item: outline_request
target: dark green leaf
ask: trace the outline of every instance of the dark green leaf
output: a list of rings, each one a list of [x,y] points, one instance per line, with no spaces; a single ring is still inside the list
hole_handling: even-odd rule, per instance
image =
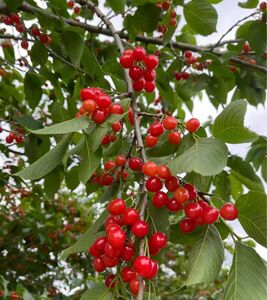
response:
[[[79,167],[77,166],[73,166],[75,167],[71,168],[66,175],[66,182],[67,186],[70,190],[74,190],[79,184]]]
[[[42,66],[47,62],[48,56],[48,52],[47,50],[41,42],[37,41],[36,41],[31,49],[30,54],[30,56],[34,66],[40,65]]]
[[[23,1],[24,0],[5,0],[3,1],[7,4],[6,5],[10,10],[15,11],[18,7],[22,5]]]
[[[28,102],[31,108],[35,108],[38,105],[42,95],[42,90],[41,86],[42,84],[37,74],[31,72],[27,72],[24,79],[24,90],[26,99]]]
[[[62,36],[62,40],[67,52],[71,59],[74,64],[74,65],[78,66],[80,64],[80,60],[83,54],[84,42],[81,36],[76,32],[69,30],[67,30],[63,32]]]
[[[113,11],[118,12],[122,12],[124,11],[125,3],[126,5],[126,0],[115,0],[117,1],[111,0],[107,0],[108,5],[112,8]]]
[[[53,198],[55,193],[57,192],[60,187],[61,180],[60,175],[58,171],[55,170],[49,173],[49,174],[45,176],[44,186],[45,192],[49,197]]]

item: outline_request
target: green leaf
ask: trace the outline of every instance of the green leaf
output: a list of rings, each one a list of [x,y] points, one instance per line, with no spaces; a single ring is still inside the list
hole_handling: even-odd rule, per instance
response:
[[[100,216],[93,224],[90,228],[86,230],[84,234],[71,246],[66,249],[62,252],[61,257],[63,260],[65,259],[71,254],[79,252],[87,251],[97,237],[99,237],[105,235],[105,232],[97,232],[104,223],[108,215],[108,211],[106,209]]]
[[[195,144],[185,152],[173,160],[168,163],[168,166],[172,172],[172,173],[177,174],[185,172],[189,172],[193,171],[202,175],[205,176],[215,175],[221,172],[224,168],[226,166],[228,153],[226,145],[222,141],[212,138],[198,138]]]
[[[36,41],[31,49],[30,54],[31,59],[34,66],[40,65],[42,66],[47,62],[48,56],[48,52],[47,50],[41,42],[37,41]]]
[[[184,6],[184,15],[186,20],[190,27],[191,27],[198,33],[206,36],[216,31],[217,19],[218,16],[216,11],[214,8],[208,1],[204,0],[193,0],[189,2]]]
[[[24,179],[28,179],[33,180],[38,179],[43,177],[47,174],[51,172],[54,168],[60,164],[63,158],[72,137],[72,135],[69,135],[65,137],[56,145],[56,147],[51,150],[39,159],[29,166],[15,174],[15,175],[20,177]]]
[[[78,33],[71,30],[67,30],[62,33],[62,40],[68,54],[74,64],[74,65],[78,66],[80,63],[81,58],[83,53],[84,43],[83,39]]]
[[[257,6],[259,2],[259,0],[248,0],[244,2],[238,2],[238,4],[240,7],[249,9],[257,7]]]
[[[224,293],[223,300],[252,300],[250,299],[265,300],[266,298],[266,269],[264,263],[261,258],[254,249],[247,246],[237,241],[236,243],[234,258]]]
[[[67,174],[65,178],[66,182],[68,188],[73,191],[79,184],[79,168],[78,166],[74,166]]]
[[[80,300],[110,300],[114,299],[112,295],[108,290],[103,284],[100,284],[96,285],[84,292],[81,297]]]
[[[267,238],[266,240],[267,232],[267,201],[266,196],[264,193],[252,191],[246,194],[239,197],[236,203],[238,210],[238,218],[242,226],[248,235],[261,245],[267,247]]]
[[[113,11],[118,12],[123,12],[125,7],[126,1],[127,0],[115,0],[117,1],[111,0],[107,0],[108,5],[111,7]]]
[[[224,258],[224,250],[221,238],[216,228],[212,225],[210,225],[196,243],[193,247],[189,254],[189,257],[187,265],[187,272],[188,276],[185,285],[192,285],[203,282],[207,283],[215,280],[219,274]]]
[[[255,20],[257,21],[252,22],[248,30],[247,37],[247,39],[251,47],[252,50],[256,52],[256,54],[260,55],[266,52],[266,25],[263,21],[259,20]],[[257,39],[255,39],[255,36],[257,36]]]
[[[90,135],[85,134],[85,144],[83,149],[81,153],[81,160],[79,174],[80,181],[85,184],[87,182],[98,167],[100,163],[102,155],[102,150],[100,149],[94,152],[93,149],[93,145],[94,141]]]
[[[24,79],[24,91],[26,99],[28,102],[31,108],[35,108],[38,105],[42,95],[42,90],[41,85],[42,85],[41,81],[38,76],[38,75],[32,72],[27,72]]]
[[[45,193],[51,198],[53,198],[55,193],[57,192],[60,187],[61,181],[60,175],[58,171],[54,170],[45,176],[44,187]]]
[[[24,0],[4,0],[4,3],[5,1],[7,7],[12,11],[15,11],[18,7],[22,5],[23,1]]]
[[[40,129],[36,130],[32,130],[31,132],[37,135],[50,135],[63,134],[75,132],[79,131],[83,129],[88,128],[89,124],[89,122],[88,117],[84,116],[83,116],[79,118],[75,118],[61,123],[56,124]]]
[[[210,187],[212,177],[208,176],[202,176],[199,174],[193,172],[189,172],[184,179],[185,181],[190,183],[194,185],[198,190],[204,192],[208,192]]]
[[[241,143],[247,143],[253,141],[257,138],[257,134],[244,127],[244,119],[246,111],[247,106],[247,102],[243,100],[238,100],[240,101],[235,101],[231,103],[219,114],[215,120],[212,128],[214,137],[219,138],[223,140],[228,143],[236,144]]]
[[[31,116],[23,115],[25,116],[16,116],[15,119],[19,125],[24,126],[22,127],[27,127],[29,129],[36,130],[42,128],[42,123],[40,121],[36,120]]]
[[[97,126],[95,130],[93,131],[92,136],[93,145],[92,147],[93,151],[96,151],[99,147],[101,144],[103,137],[109,132],[110,128],[108,127]]]
[[[152,203],[152,201],[149,201],[149,214],[152,219],[157,231],[160,232],[164,232],[169,238],[170,225],[169,221],[169,217],[168,210],[165,208],[157,209]],[[153,229],[152,225],[151,226]]]

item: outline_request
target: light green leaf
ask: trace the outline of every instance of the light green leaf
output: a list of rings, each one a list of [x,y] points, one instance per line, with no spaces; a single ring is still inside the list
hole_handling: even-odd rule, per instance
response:
[[[111,127],[107,127],[97,126],[95,130],[93,131],[92,136],[93,145],[92,147],[93,151],[96,151],[99,147],[101,144],[103,137],[109,132],[110,128]]]
[[[185,152],[173,160],[168,163],[168,166],[172,172],[172,173],[177,174],[185,172],[189,172],[193,171],[200,174],[204,176],[216,175],[222,171],[226,165],[227,161],[227,156],[228,154],[226,145],[222,141],[212,138],[198,138],[195,144]]]
[[[39,135],[50,135],[63,134],[75,132],[79,131],[83,129],[88,128],[89,124],[89,122],[88,117],[84,116],[83,116],[79,118],[76,118],[60,123],[52,125],[51,126],[36,130],[30,131],[33,133]]]
[[[42,95],[41,81],[38,76],[38,75],[32,72],[27,72],[24,79],[24,91],[26,99],[28,102],[31,108],[35,108],[38,105]]]
[[[254,249],[247,246],[238,242],[236,244],[234,258],[224,293],[223,300],[249,300],[254,299],[261,300],[265,300],[267,295],[266,292],[266,269],[264,263],[261,258]]]
[[[123,12],[125,7],[126,1],[127,0],[115,0],[117,1],[111,0],[107,0],[108,5],[111,7],[113,11],[118,12]]]
[[[213,225],[210,225],[196,243],[193,247],[189,254],[189,257],[187,265],[187,272],[188,276],[185,285],[192,285],[203,282],[207,283],[212,281],[216,279],[218,275],[222,265],[224,258],[224,250],[222,242],[220,235],[217,230]]]
[[[249,9],[257,7],[257,6],[259,2],[259,0],[249,0],[242,2],[238,2],[238,4],[240,7]]]
[[[229,104],[217,117],[214,122],[212,130],[213,130],[213,136],[221,139],[228,143],[236,144],[241,143],[247,143],[253,141],[258,138],[257,134],[244,127],[244,118],[247,106],[247,102],[243,100],[238,100],[240,101],[235,101]]]
[[[15,175],[20,177],[24,179],[28,179],[32,180],[39,179],[43,177],[50,172],[60,164],[67,150],[69,144],[72,137],[72,135],[69,135],[65,137],[56,145],[56,147],[51,150],[39,159],[29,166],[15,174]]]
[[[95,286],[94,286],[83,293],[80,299],[81,300],[110,300],[114,299],[112,295],[108,290],[103,284],[99,284]]]
[[[81,159],[79,174],[80,181],[85,184],[87,182],[98,167],[100,163],[102,155],[102,150],[100,149],[94,152],[93,149],[93,145],[94,141],[90,135],[85,134],[85,144],[83,149],[81,153]]]
[[[71,30],[67,30],[63,32],[62,37],[63,45],[64,43],[67,52],[71,59],[74,64],[78,66],[80,64],[80,60],[83,54],[84,42],[81,36],[77,33]]]
[[[265,194],[260,192],[252,191],[244,195],[240,196],[237,201],[236,205],[238,209],[238,218],[242,226],[248,235],[261,245],[267,247],[267,238],[266,240],[267,232],[267,199]]]
[[[206,36],[216,31],[217,20],[218,16],[216,11],[214,8],[208,1],[204,0],[193,0],[189,2],[184,6],[184,15],[186,20],[189,25],[193,29],[198,33]]]
[[[162,209],[155,208],[155,207],[152,203],[152,201],[149,201],[149,214],[153,221],[156,228],[156,231],[160,232],[164,232],[167,236],[169,238],[170,227],[168,210],[165,208],[160,208]]]

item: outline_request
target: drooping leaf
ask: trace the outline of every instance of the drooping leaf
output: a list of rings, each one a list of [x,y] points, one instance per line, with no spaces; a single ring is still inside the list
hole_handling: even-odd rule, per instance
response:
[[[24,79],[24,91],[26,99],[28,102],[31,108],[35,108],[38,105],[42,95],[41,80],[40,80],[38,75],[32,72],[27,72]]]
[[[74,64],[78,66],[80,63],[81,58],[83,53],[84,43],[83,39],[82,38],[78,33],[71,30],[67,30],[63,32],[62,36],[62,40],[65,46],[67,52],[71,59]]]
[[[241,2],[242,1],[238,2],[238,4],[240,7],[249,9],[257,7],[259,0],[248,0]]]
[[[97,284],[83,293],[80,299],[81,300],[110,300],[114,299],[110,291],[102,284]]]

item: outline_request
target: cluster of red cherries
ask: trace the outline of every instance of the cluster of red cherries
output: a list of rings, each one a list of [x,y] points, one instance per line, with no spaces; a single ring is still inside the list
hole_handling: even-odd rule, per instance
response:
[[[157,68],[159,61],[158,57],[153,54],[147,54],[145,49],[141,46],[137,46],[133,49],[126,49],[123,54],[120,58],[120,63],[125,69],[129,69],[129,75],[133,81],[133,87],[134,91],[140,92],[144,90],[149,93],[152,93],[155,89],[156,85],[155,84],[156,73],[155,69]]]
[[[105,221],[106,236],[103,236],[96,239],[89,249],[88,252],[94,257],[93,264],[95,271],[99,272],[103,272],[108,268],[112,268],[120,264],[120,277],[123,282],[129,283],[129,289],[133,295],[137,295],[139,288],[139,277],[147,280],[151,280],[157,275],[158,269],[158,264],[156,260],[150,258],[149,256],[141,255],[136,256],[136,253],[134,239],[136,238],[140,239],[149,235],[150,228],[148,222],[140,219],[139,212],[134,208],[128,208],[124,200],[117,197],[108,204],[108,210],[110,214]],[[148,241],[148,246],[149,255],[154,255],[167,246],[167,238],[165,234],[161,232],[155,232],[150,237]],[[105,283],[108,288],[114,288],[119,282],[119,277],[111,273],[105,278]],[[134,238],[128,237],[127,239],[127,230]]]
[[[153,147],[157,144],[158,140],[158,137],[163,134],[164,130],[170,131],[168,134],[168,141],[170,144],[179,145],[182,139],[181,133],[175,130],[179,124],[179,122],[175,117],[171,116],[167,116],[163,121],[164,122],[156,121],[150,126],[148,130],[149,134],[145,137],[145,145],[148,147]],[[199,120],[195,118],[192,118],[186,122],[184,128],[185,126],[185,129],[192,133],[197,131],[199,129],[200,125],[200,124]],[[183,125],[182,123],[181,126]]]
[[[68,8],[73,9],[74,13],[78,15],[78,13],[79,15],[81,11],[81,7],[77,5],[75,5],[75,1],[74,0],[70,0],[68,1],[67,2],[67,6]]]
[[[165,32],[166,33],[168,30],[168,25],[171,27],[175,27],[177,25],[177,21],[176,19],[177,15],[175,11],[171,8],[171,4],[170,1],[167,0],[160,3],[157,3],[156,6],[161,9],[162,9],[163,13],[164,11],[168,13],[169,13],[169,24],[163,24],[158,25],[157,30],[158,32],[162,33],[162,37],[161,35],[162,38]]]
[[[21,144],[24,140],[22,133],[22,131],[17,132],[19,133],[11,132],[9,132],[8,136],[6,138],[6,140],[5,138],[7,144],[11,144],[15,141],[17,144]],[[4,128],[0,127],[0,133],[4,130],[2,129]]]

